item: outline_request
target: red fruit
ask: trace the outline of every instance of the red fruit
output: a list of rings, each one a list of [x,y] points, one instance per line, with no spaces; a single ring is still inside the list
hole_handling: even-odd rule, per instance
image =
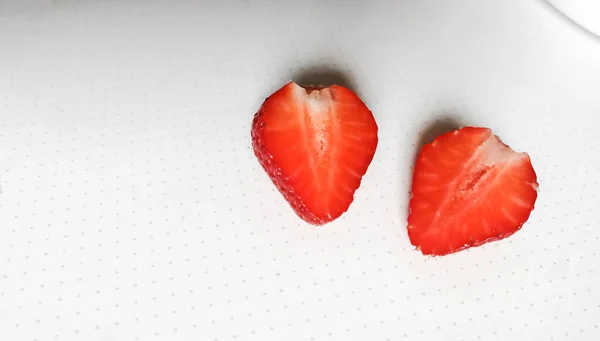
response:
[[[275,185],[298,215],[307,222],[314,225],[320,225],[333,221],[347,211],[366,171],[374,155],[378,141],[378,128],[372,114],[363,102],[351,90],[337,85],[319,88],[304,88],[291,81],[266,99],[252,122],[252,142],[255,155]]]
[[[519,230],[529,217],[537,197],[537,178],[529,157],[526,153],[518,153],[512,150],[487,128],[467,127],[439,136],[431,143],[424,146],[418,156],[414,171],[408,221],[408,233],[411,243],[418,248],[426,255],[445,255],[492,241],[506,238]]]

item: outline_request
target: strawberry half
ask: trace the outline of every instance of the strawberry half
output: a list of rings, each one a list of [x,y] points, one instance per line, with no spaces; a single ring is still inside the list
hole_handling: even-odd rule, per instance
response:
[[[537,197],[537,178],[529,157],[526,153],[518,153],[512,150],[487,128],[466,127],[456,131],[444,134],[422,148],[415,163],[408,220],[408,233],[411,243],[418,248],[426,255],[444,255],[507,237],[519,230],[529,217]]]
[[[372,113],[352,90],[339,86],[304,88],[293,82],[289,82],[265,100],[258,113],[254,116],[251,134],[254,153],[272,181],[298,215],[307,222],[314,225],[320,225],[333,221],[347,211],[374,155],[378,142],[378,128]]]

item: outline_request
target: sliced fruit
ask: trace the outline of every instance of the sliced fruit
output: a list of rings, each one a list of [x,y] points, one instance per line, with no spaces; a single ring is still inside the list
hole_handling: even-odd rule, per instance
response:
[[[251,134],[254,153],[274,184],[289,203],[298,216],[310,224],[320,225],[333,221],[347,211],[374,155],[378,142],[378,127],[372,114],[359,97],[350,90],[341,86],[317,87],[304,88],[293,82],[289,82],[265,100],[258,113],[254,116]]]
[[[527,154],[514,152],[487,128],[467,127],[438,136],[433,142],[424,146],[419,153],[414,169],[412,188],[412,195],[409,206],[408,233],[411,243],[427,255],[444,255],[507,237],[518,231],[528,219],[533,208],[537,197],[537,177]]]

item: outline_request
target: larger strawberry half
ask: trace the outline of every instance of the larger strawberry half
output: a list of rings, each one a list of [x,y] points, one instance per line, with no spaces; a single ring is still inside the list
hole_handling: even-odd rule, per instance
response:
[[[444,134],[422,148],[415,163],[408,221],[408,233],[411,243],[427,255],[444,255],[464,249],[507,237],[519,230],[529,217],[537,197],[537,178],[528,154],[514,152],[487,128],[466,127],[456,131]]]
[[[254,117],[251,134],[254,153],[272,181],[299,216],[308,223],[315,225],[321,225],[334,220],[347,211],[374,155],[378,142],[378,127],[371,112],[355,93],[348,89],[337,85],[319,88],[304,88],[293,82],[290,82],[267,98]]]

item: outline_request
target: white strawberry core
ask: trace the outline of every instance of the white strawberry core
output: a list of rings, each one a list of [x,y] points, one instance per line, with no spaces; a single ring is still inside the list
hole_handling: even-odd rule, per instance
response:
[[[301,112],[305,113],[304,117],[308,117],[309,123],[314,133],[314,145],[318,155],[321,156],[328,150],[328,142],[327,129],[332,112],[331,111],[332,99],[330,90],[328,88],[311,90],[310,92],[297,85],[297,93],[298,104],[301,108]]]
[[[479,155],[484,155],[479,164],[486,166],[490,166],[500,164],[511,163],[522,159],[526,157],[526,153],[519,153],[512,150],[505,145],[494,135],[490,135],[490,136],[483,144],[479,146],[476,153]]]

